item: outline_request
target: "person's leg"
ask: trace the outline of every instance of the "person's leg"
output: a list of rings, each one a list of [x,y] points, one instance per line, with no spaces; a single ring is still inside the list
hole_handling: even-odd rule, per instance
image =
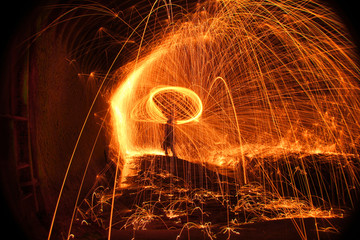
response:
[[[166,145],[164,146],[165,156],[168,156],[168,146]]]
[[[168,151],[168,147],[166,144],[164,147],[165,155],[165,159],[164,157],[165,163],[165,169],[168,171],[170,171],[169,154]]]
[[[176,154],[174,148],[174,147],[175,146],[171,145],[171,150],[174,158],[175,156],[176,158]]]

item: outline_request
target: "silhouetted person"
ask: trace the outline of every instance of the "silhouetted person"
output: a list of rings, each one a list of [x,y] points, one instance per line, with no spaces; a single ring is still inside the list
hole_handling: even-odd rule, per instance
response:
[[[170,148],[172,153],[175,158],[176,156],[174,148],[174,137],[173,120],[173,116],[170,116],[166,124],[165,125],[165,135],[164,139],[163,144],[162,146],[165,152],[165,155],[168,156],[168,148]]]

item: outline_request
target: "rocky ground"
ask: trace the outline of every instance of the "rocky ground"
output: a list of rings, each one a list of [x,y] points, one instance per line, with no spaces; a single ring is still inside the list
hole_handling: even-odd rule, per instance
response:
[[[248,174],[246,184],[241,178],[235,180],[234,176],[243,170],[240,166],[228,171],[220,170],[213,166],[195,163],[176,158],[160,156],[145,156],[140,159],[137,168],[138,175],[127,178],[129,187],[115,190],[114,209],[111,209],[112,197],[112,189],[108,186],[102,186],[96,189],[90,198],[81,205],[73,228],[74,235],[81,239],[99,239],[107,237],[110,216],[112,211],[112,239],[281,239],[341,239],[355,218],[350,218],[354,204],[359,200],[356,182],[359,165],[357,159],[349,157],[337,157],[322,155],[295,155],[280,159],[248,160],[247,170]],[[272,179],[268,183],[264,178]]]

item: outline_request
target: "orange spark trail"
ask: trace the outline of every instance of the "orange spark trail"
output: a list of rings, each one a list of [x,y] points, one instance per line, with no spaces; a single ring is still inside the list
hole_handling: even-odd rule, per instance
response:
[[[172,3],[152,4],[150,12],[135,29],[142,29],[135,58],[113,73],[114,84],[109,99],[111,113],[110,130],[111,134],[110,146],[116,168],[116,183],[107,198],[112,200],[110,226],[117,214],[114,206],[116,191],[135,191],[134,205],[127,217],[124,228],[143,229],[158,217],[154,212],[160,207],[168,219],[182,219],[182,229],[194,227],[206,230],[208,235],[212,237],[210,222],[204,222],[206,215],[204,204],[218,202],[226,211],[226,227],[223,233],[236,233],[241,224],[257,220],[291,218],[301,238],[307,238],[304,219],[299,222],[294,218],[319,217],[329,218],[342,215],[333,212],[332,207],[344,204],[346,198],[353,206],[352,196],[359,186],[357,171],[360,128],[359,72],[351,43],[342,24],[330,9],[314,1],[262,1],[218,0],[198,4],[194,11],[175,14]],[[172,157],[161,147],[168,134],[166,127],[171,129]],[[168,14],[166,21],[156,17],[164,10]],[[199,217],[195,213],[201,214],[201,222],[191,222],[191,217]],[[162,25],[161,30],[156,31],[157,24]],[[217,186],[210,190],[211,183]]]

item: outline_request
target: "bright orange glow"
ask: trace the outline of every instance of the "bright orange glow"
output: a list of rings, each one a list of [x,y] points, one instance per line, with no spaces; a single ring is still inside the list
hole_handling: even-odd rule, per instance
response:
[[[147,55],[127,65],[126,69],[133,69],[124,77],[114,74],[122,82],[111,97],[113,134],[113,149],[120,152],[123,158],[122,175],[128,175],[128,170],[126,166],[134,154],[138,156],[154,152],[162,152],[163,126],[173,110],[175,115],[175,147],[178,157],[191,161],[233,169],[240,163],[243,167],[242,179],[247,182],[246,163],[245,158],[252,158],[262,156],[281,156],[294,153],[346,155],[354,152],[354,147],[358,142],[355,137],[360,134],[358,118],[360,106],[358,98],[359,88],[357,81],[358,71],[350,55],[350,44],[341,32],[341,26],[335,17],[322,16],[310,9],[299,8],[287,3],[275,2],[268,5],[256,2],[230,1],[206,2],[202,11],[187,15],[189,20],[171,24],[171,33],[163,36]],[[330,14],[324,7],[313,3],[315,7]],[[210,13],[203,9],[216,7],[217,11]]]
[[[215,238],[211,222],[221,208],[221,222],[215,223],[224,235],[239,234],[242,224],[273,219],[292,219],[301,239],[307,239],[304,221],[297,222],[294,218],[330,218],[343,216],[342,206],[354,207],[353,197],[359,192],[360,106],[360,74],[352,44],[348,39],[345,28],[331,10],[315,1],[209,0],[197,5],[189,12],[169,1],[155,1],[148,13],[138,16],[142,19],[133,26],[111,10],[108,15],[129,27],[129,34],[125,40],[121,37],[121,47],[105,77],[112,76],[109,98],[110,112],[110,157],[116,168],[114,186],[94,187],[92,199],[83,202],[82,207],[88,210],[81,212],[84,219],[89,218],[109,231],[109,240],[113,223],[123,229],[143,230],[160,223],[168,229],[174,227],[180,231],[179,236],[188,228],[200,229],[211,238]],[[122,52],[130,43],[136,46],[132,60],[110,73]],[[105,204],[111,205],[110,220],[101,215]],[[170,139],[172,156],[168,156],[163,143]],[[131,205],[116,210],[116,201],[128,203],[131,198]],[[100,208],[101,214],[93,214]],[[102,76],[96,72],[94,77]]]
[[[148,96],[145,96],[133,109],[131,113],[131,118],[137,121],[149,122],[153,122],[165,124],[171,113],[172,110],[175,117],[175,124],[183,124],[198,120],[201,115],[202,111],[202,104],[201,100],[196,93],[189,89],[181,87],[171,86],[161,86],[163,87],[158,87],[151,90]]]

